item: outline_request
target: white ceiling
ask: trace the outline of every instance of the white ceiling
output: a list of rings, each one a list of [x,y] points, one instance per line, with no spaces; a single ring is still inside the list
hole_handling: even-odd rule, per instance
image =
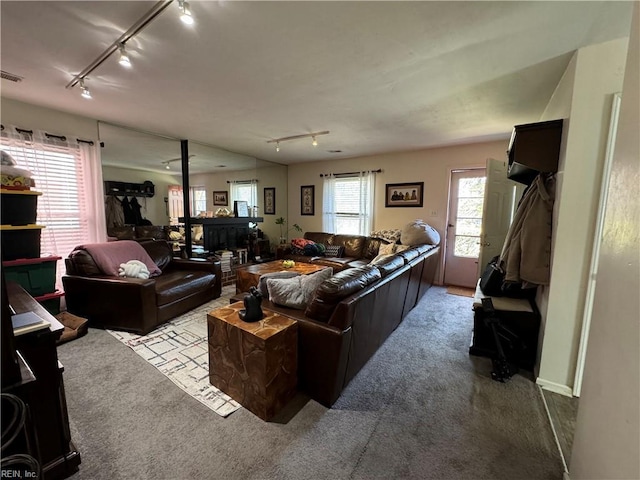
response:
[[[156,3],[145,1],[1,1],[1,69],[25,77],[19,84],[2,79],[2,96],[147,131],[198,141],[237,153],[284,164],[368,155],[508,137],[513,125],[538,121],[573,52],[579,47],[629,35],[632,2],[589,1],[475,2],[374,2],[190,1],[195,23],[191,28],[179,22],[177,1],[126,45],[134,67],[125,71],[114,55],[87,77],[94,99],[81,99],[79,88],[65,89],[70,80],[96,58]],[[329,129],[316,148],[306,139],[283,143],[279,154],[267,140]]]

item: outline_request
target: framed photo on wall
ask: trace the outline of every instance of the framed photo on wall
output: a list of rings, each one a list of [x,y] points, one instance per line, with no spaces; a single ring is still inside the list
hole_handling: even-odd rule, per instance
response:
[[[228,206],[228,192],[226,191],[213,191],[213,205],[218,206]]]
[[[301,215],[314,215],[315,213],[314,205],[315,203],[314,195],[315,185],[309,185],[307,186],[301,186]]]
[[[276,209],[276,204],[275,187],[264,187],[264,214],[271,215],[275,215]]]
[[[412,183],[408,183],[386,184],[385,193],[385,207],[423,207],[424,182],[414,182]]]

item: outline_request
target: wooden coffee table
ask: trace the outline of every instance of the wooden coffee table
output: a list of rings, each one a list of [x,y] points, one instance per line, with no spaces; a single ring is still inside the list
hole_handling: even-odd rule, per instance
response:
[[[261,276],[267,273],[286,271],[293,271],[303,275],[311,274],[330,267],[308,263],[300,262],[296,262],[294,267],[284,269],[282,260],[277,260],[269,262],[241,267],[236,270],[236,293],[248,292],[252,286],[257,286]]]
[[[211,311],[207,316],[208,329],[209,375],[210,383],[227,394],[263,420],[269,420],[295,396],[297,383],[297,334],[298,326],[295,320],[263,309],[265,317],[257,322],[248,323],[239,319],[238,311],[245,307],[241,302]]]

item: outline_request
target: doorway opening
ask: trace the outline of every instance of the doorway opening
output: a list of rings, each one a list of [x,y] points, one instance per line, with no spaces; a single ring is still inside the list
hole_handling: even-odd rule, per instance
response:
[[[449,192],[449,204],[446,235],[445,251],[444,284],[470,288],[475,288],[478,277],[478,260],[480,252],[480,244],[486,176],[486,169],[475,169],[455,170],[451,172]]]

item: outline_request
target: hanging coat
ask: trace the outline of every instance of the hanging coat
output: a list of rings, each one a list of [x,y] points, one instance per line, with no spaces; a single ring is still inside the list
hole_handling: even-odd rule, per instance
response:
[[[105,211],[107,227],[108,228],[120,226],[123,226],[125,222],[123,209],[122,208],[122,204],[116,196],[112,195],[108,195],[105,201]]]
[[[500,258],[500,265],[505,272],[505,281],[529,283],[539,285],[548,285],[550,277],[551,249],[552,217],[555,189],[555,177],[539,174],[525,194],[519,205],[515,216],[507,235]]]
[[[123,211],[124,219],[124,223],[128,225],[136,225],[136,217],[132,206],[127,197],[124,197],[121,203]]]
[[[143,223],[143,218],[141,212],[142,207],[138,202],[136,197],[134,197],[134,198],[130,200],[130,205],[133,212],[134,220],[134,224],[138,226],[142,225]]]

